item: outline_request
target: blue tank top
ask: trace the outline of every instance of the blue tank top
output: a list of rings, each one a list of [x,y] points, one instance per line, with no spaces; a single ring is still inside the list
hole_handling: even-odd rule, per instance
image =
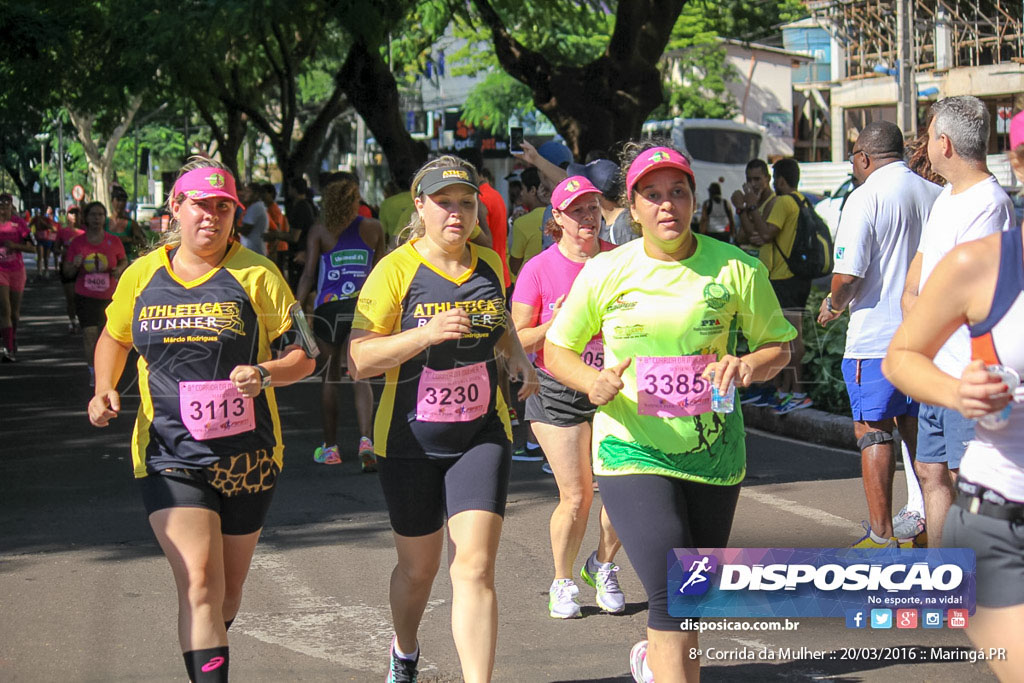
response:
[[[336,301],[356,299],[372,267],[373,249],[369,247],[361,237],[359,227],[363,217],[358,215],[353,221],[341,234],[333,249],[329,252],[322,254],[320,258],[316,306]]]

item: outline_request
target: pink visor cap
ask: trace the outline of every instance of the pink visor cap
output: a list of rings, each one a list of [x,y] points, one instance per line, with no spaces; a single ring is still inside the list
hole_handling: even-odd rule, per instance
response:
[[[569,207],[577,198],[588,194],[600,194],[600,191],[584,176],[577,175],[568,177],[558,184],[554,190],[551,197],[551,203],[553,208],[563,211]]]
[[[196,200],[214,197],[219,197],[230,199],[241,207],[241,203],[237,196],[235,180],[231,173],[217,168],[206,167],[191,170],[182,175],[175,183],[173,197],[183,194],[192,199]]]
[[[1009,136],[1010,142],[1010,150],[1015,150],[1019,144],[1024,144],[1024,111],[1020,111],[1011,119]]]
[[[633,189],[642,176],[651,171],[663,168],[675,168],[685,173],[690,179],[692,187],[696,188],[695,176],[686,158],[676,150],[666,147],[655,147],[642,151],[631,164],[627,174],[627,200],[632,198]]]

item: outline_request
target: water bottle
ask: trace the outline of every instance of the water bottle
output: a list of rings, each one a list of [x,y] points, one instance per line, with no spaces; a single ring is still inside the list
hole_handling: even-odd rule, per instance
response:
[[[985,428],[991,430],[1001,430],[1008,424],[1013,405],[1013,399],[1002,410],[985,415],[978,419],[978,423]],[[991,374],[999,376],[1007,385],[1009,394],[1013,396],[1015,391],[1020,384],[1020,375],[1011,368],[1001,365],[987,365],[986,370]]]
[[[713,412],[724,414],[733,412],[735,407],[735,395],[736,393],[734,381],[730,381],[728,389],[724,394],[720,393],[714,381],[714,374],[712,371],[711,380],[711,407]]]

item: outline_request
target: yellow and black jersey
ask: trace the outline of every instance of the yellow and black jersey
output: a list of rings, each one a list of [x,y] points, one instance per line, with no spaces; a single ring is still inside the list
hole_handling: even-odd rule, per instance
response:
[[[460,339],[431,346],[422,353],[386,372],[386,382],[375,420],[374,437],[375,451],[379,456],[404,458],[457,456],[483,439],[511,439],[505,401],[497,388],[495,346],[508,325],[501,261],[495,251],[470,244],[471,264],[466,273],[455,280],[435,268],[418,253],[414,240],[391,252],[375,267],[363,285],[352,327],[384,335],[389,335],[423,326],[435,315],[456,307],[462,308],[471,318],[472,331]],[[486,414],[467,422],[427,422],[417,418],[418,389],[423,369],[443,371],[485,363],[490,390]]]
[[[253,401],[256,428],[229,436],[197,440],[189,431],[184,416],[190,409],[180,397],[180,384],[227,380],[234,367],[271,360],[271,342],[291,327],[289,309],[295,300],[272,262],[234,242],[220,266],[190,283],[177,278],[171,266],[172,247],[161,248],[137,260],[123,273],[107,312],[107,333],[120,342],[132,344],[139,353],[138,372],[141,402],[132,440],[134,473],[137,479],[164,468],[196,468],[213,464],[223,456],[272,448],[279,469],[282,465],[283,444],[273,388],[264,389]],[[222,408],[211,404],[212,411]]]

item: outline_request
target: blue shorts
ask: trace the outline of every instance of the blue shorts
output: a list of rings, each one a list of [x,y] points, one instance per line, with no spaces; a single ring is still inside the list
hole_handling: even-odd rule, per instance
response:
[[[932,463],[946,463],[950,470],[958,469],[968,443],[975,437],[975,422],[962,416],[959,412],[946,408],[924,404],[921,408],[919,416],[916,457],[918,461]]]
[[[881,370],[882,359],[858,359],[844,358],[842,362],[842,372],[849,396],[853,420],[859,422],[876,421],[903,416],[917,417],[919,404],[908,397],[893,386],[884,376]]]

